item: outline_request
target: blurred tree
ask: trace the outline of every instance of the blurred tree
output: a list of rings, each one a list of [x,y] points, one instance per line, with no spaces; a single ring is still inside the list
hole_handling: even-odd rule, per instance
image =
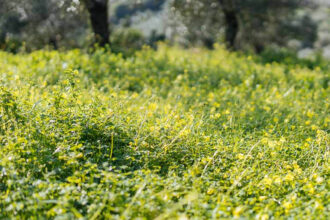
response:
[[[253,50],[259,53],[269,46],[283,46],[294,45],[299,49],[316,47],[314,42],[318,40],[318,48],[329,42],[325,34],[329,32],[325,21],[321,29],[323,30],[322,41],[318,39],[317,28],[321,22],[317,23],[311,19],[310,5],[313,0],[278,0],[274,1],[268,0],[0,0],[0,48],[9,47],[14,48],[25,42],[28,49],[38,49],[50,44],[54,48],[71,47],[82,47],[91,42],[90,36],[94,36],[95,41],[102,46],[109,43],[110,34],[117,24],[118,29],[122,28],[126,18],[129,24],[144,19],[148,16],[160,16],[154,15],[149,11],[156,12],[166,9],[169,15],[164,19],[172,26],[166,29],[166,36],[174,42],[180,42],[187,46],[194,45],[202,45],[211,48],[215,42],[221,41],[226,43],[229,48],[234,50],[238,49]],[[156,41],[165,37],[156,35],[155,31],[147,43]],[[114,26],[110,28],[110,19]],[[108,10],[110,3],[113,10]]]
[[[62,46],[69,47],[82,46],[81,42],[88,37],[88,20],[85,9],[89,12],[89,18],[96,42],[103,46],[109,42],[109,37],[108,0],[23,0],[0,0],[0,42],[11,41],[24,41],[30,49],[40,48],[46,45],[52,45],[55,49]]]
[[[86,44],[87,38],[89,34],[86,13],[83,13],[84,8],[78,0],[9,0],[0,0],[0,46],[4,49],[8,49],[12,51],[16,51],[18,46],[24,42],[27,50],[39,49],[47,45],[49,45],[56,49],[62,47],[80,47]],[[15,46],[8,48],[9,45],[13,45],[12,42],[17,42]]]
[[[214,42],[219,36],[224,40],[228,48],[233,49],[252,49],[259,53],[264,50],[265,46],[274,44],[282,46],[286,44],[289,40],[298,38],[308,44],[313,43],[308,41],[314,41],[317,27],[308,16],[301,17],[297,16],[297,11],[308,5],[309,0],[277,0],[275,1],[263,0],[173,0],[173,7],[180,19],[186,27],[186,35],[194,42],[199,41],[203,42],[205,46],[210,47],[210,42]],[[295,31],[298,29],[297,24],[304,26],[307,24],[310,29],[307,34]]]
[[[211,49],[216,40],[220,35],[219,30],[221,30],[223,22],[222,15],[219,11],[219,2],[216,0],[207,0],[203,1],[197,0],[172,0],[172,12],[173,14],[172,19],[181,26],[177,33],[183,35],[184,43],[187,47],[191,44],[203,45]]]
[[[110,33],[109,29],[108,8],[108,0],[83,0],[85,6],[89,13],[90,17],[91,24],[94,32],[96,41],[102,46],[109,43],[109,39]]]
[[[228,47],[231,49],[235,47],[235,40],[238,33],[239,28],[239,24],[238,17],[239,10],[236,4],[237,4],[235,0],[219,0],[219,3],[222,9],[223,15],[224,15],[225,31],[225,43],[226,41]]]

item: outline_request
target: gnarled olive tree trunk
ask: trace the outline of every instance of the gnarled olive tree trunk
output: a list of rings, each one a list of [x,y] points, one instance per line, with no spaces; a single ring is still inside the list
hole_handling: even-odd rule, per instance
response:
[[[239,29],[239,24],[237,15],[238,13],[236,5],[234,0],[219,0],[220,5],[222,9],[223,15],[224,13],[225,31],[225,40],[229,49],[235,49],[235,42]]]
[[[109,43],[109,37],[110,35],[108,19],[108,0],[83,0],[85,6],[89,13],[91,23],[93,31],[95,35],[95,39],[97,43],[101,46],[105,46],[104,45]]]

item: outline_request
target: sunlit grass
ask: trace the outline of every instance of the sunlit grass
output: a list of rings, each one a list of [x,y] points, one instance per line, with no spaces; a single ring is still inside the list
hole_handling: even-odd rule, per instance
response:
[[[0,106],[0,218],[51,218],[55,217],[96,219],[103,218],[157,218],[161,219],[176,218],[215,219],[236,217],[266,219],[274,218],[325,219],[329,217],[329,81],[329,73],[319,69],[311,70],[274,63],[264,65],[256,63],[250,58],[231,53],[219,47],[215,51],[197,50],[185,50],[161,46],[157,52],[146,48],[132,57],[126,59],[102,50],[89,54],[76,50],[66,52],[44,51],[16,55],[0,52],[0,71],[1,75]]]

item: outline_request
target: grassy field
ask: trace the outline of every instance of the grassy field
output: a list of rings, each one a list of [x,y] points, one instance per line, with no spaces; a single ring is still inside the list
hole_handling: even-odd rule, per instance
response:
[[[330,111],[329,71],[318,68],[310,69],[274,63],[266,64],[256,63],[254,58],[228,52],[220,47],[213,51],[199,50],[185,50],[161,46],[157,52],[146,48],[127,59],[100,49],[91,54],[76,50],[66,52],[44,51],[15,55],[0,51],[0,219],[41,219],[45,218],[70,219],[228,219],[236,218],[251,219],[330,219],[329,143]]]

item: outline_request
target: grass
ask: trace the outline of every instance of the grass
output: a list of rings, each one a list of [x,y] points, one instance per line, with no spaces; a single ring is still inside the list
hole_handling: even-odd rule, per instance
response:
[[[220,47],[213,51],[201,50],[185,50],[161,46],[158,51],[146,48],[127,59],[100,49],[91,54],[76,50],[66,52],[44,51],[14,55],[0,51],[0,219],[41,219],[45,218],[68,219],[216,219],[249,218],[266,219],[329,219],[330,204],[329,181],[329,71],[318,68],[310,69],[274,63],[264,64],[256,63],[252,58],[228,52]]]

